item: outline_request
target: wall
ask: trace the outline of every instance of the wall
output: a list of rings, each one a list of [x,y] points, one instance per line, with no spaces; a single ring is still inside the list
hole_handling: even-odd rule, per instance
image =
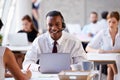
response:
[[[120,13],[120,4],[119,6],[120,0],[86,0],[86,8],[87,6],[86,11],[86,15],[87,13],[86,18],[86,22],[89,22],[88,17],[89,17],[89,13],[92,11],[94,11],[98,12],[99,16],[99,20],[100,18],[100,14],[101,12],[106,10],[110,12],[113,11],[119,11]]]
[[[65,22],[68,23],[75,23],[79,24],[83,27],[84,24],[89,23],[89,15],[91,11],[97,11],[99,15],[100,18],[100,13],[105,10],[111,11],[116,10],[120,12],[120,8],[119,10],[120,6],[119,3],[120,1],[118,0],[42,0],[41,4],[40,5],[40,11],[39,9],[40,17],[40,27],[44,29],[46,28],[45,25],[45,16],[47,13],[48,12],[52,10],[57,10],[61,11],[65,19]]]
[[[40,17],[40,23],[41,21],[40,25],[44,28],[46,27],[44,27],[45,25],[45,16],[47,13],[48,12],[52,10],[57,10],[61,11],[64,17],[66,23],[73,23],[84,24],[84,8],[83,10],[84,5],[84,1],[80,0],[74,0],[76,1],[70,0],[43,0],[41,3],[40,10],[40,14],[41,12]]]

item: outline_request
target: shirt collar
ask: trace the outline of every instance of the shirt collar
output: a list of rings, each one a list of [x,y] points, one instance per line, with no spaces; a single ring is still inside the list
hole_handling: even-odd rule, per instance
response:
[[[60,45],[64,37],[64,32],[62,32],[62,36],[57,40],[57,43]],[[49,43],[53,45],[54,41],[51,37],[49,33],[50,32],[47,32],[49,41],[51,42]]]
[[[108,28],[107,31],[105,33],[108,37],[112,37],[111,36]],[[118,32],[116,36],[120,36],[120,29],[118,25]]]
[[[118,31],[117,36],[120,36],[120,26],[118,26]]]
[[[109,37],[111,37],[109,31],[108,27],[106,31],[105,30],[105,35]]]
[[[94,23],[89,23],[92,25],[96,25],[98,22]]]

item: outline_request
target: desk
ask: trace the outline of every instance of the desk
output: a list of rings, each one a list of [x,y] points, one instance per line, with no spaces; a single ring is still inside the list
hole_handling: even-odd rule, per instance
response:
[[[57,74],[42,74],[39,72],[32,72],[32,76],[30,80],[59,80],[59,78]],[[16,80],[13,78],[5,78],[5,80]]]
[[[104,54],[100,53],[102,54],[98,53],[87,53],[87,59],[94,62],[94,66],[95,65],[99,64],[100,66],[100,70],[99,68],[100,73],[99,76],[99,80],[101,80],[101,76],[102,64],[114,64],[116,61],[117,56],[120,55],[119,53],[106,53],[108,54],[102,53]]]
[[[39,72],[32,72],[32,76],[30,80],[60,80],[58,74],[42,74]],[[83,71],[81,75],[80,72],[73,72],[74,73],[68,72],[69,73],[65,75],[69,75],[73,74],[71,75],[75,74],[77,75],[80,74],[78,75],[85,76],[89,74],[88,72],[84,72],[83,74]],[[91,76],[89,77],[91,77],[95,76],[98,72],[97,71],[93,71],[92,73],[91,71]],[[16,80],[13,78],[5,78],[5,80]],[[71,76],[71,78],[75,78],[72,76]],[[72,80],[76,80],[74,79],[69,79]],[[75,73],[79,73],[77,74]]]
[[[29,80],[59,80],[58,74],[42,74],[39,72],[32,72],[32,78]]]
[[[88,37],[90,36],[83,34],[79,34],[81,35],[76,35],[77,38],[80,39],[81,42],[86,42],[87,43],[91,41],[92,37]]]

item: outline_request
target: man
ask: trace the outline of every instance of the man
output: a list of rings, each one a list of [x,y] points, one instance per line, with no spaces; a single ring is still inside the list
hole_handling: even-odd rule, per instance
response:
[[[98,25],[97,20],[98,22],[98,14],[95,12],[91,12],[90,17],[90,21],[91,23],[87,25],[84,26],[82,30],[82,33],[85,34],[86,34],[90,37],[92,37],[99,32],[100,28]]]
[[[101,14],[102,19],[99,21],[98,22],[99,26],[103,29],[109,28],[108,27],[107,19],[108,11],[103,11]]]
[[[45,53],[69,53],[71,54],[71,58],[74,59],[73,63],[79,63],[86,58],[85,51],[84,51],[82,46],[80,40],[79,40],[73,36],[63,31],[66,26],[65,27],[64,19],[62,15],[59,11],[50,11],[46,16],[46,23],[48,32],[45,32],[47,33],[41,35],[35,39],[30,50],[26,53],[25,59],[23,63],[23,68],[26,69],[27,69],[27,67],[31,64],[30,70],[37,71],[39,70],[40,66],[41,65],[36,64],[36,63],[40,56],[40,54]]]

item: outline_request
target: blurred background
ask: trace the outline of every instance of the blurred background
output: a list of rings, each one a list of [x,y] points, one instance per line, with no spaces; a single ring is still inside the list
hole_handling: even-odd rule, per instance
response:
[[[102,11],[116,11],[120,12],[120,4],[119,6],[120,0],[0,0],[0,17],[2,20],[4,24],[4,26],[1,31],[1,33],[4,37],[3,43],[5,43],[5,42],[7,38],[6,38],[9,33],[14,33],[18,32],[21,28],[22,26],[22,22],[21,20],[24,15],[30,15],[33,19],[33,14],[36,19],[37,23],[34,24],[37,25],[38,32],[42,33],[46,31],[45,16],[47,13],[48,12],[52,10],[57,10],[61,11],[64,17],[65,21],[65,23],[72,24],[79,24],[81,29],[84,25],[89,23],[89,14],[93,11],[97,12],[99,17],[98,18],[100,21],[101,17],[100,15]]]

